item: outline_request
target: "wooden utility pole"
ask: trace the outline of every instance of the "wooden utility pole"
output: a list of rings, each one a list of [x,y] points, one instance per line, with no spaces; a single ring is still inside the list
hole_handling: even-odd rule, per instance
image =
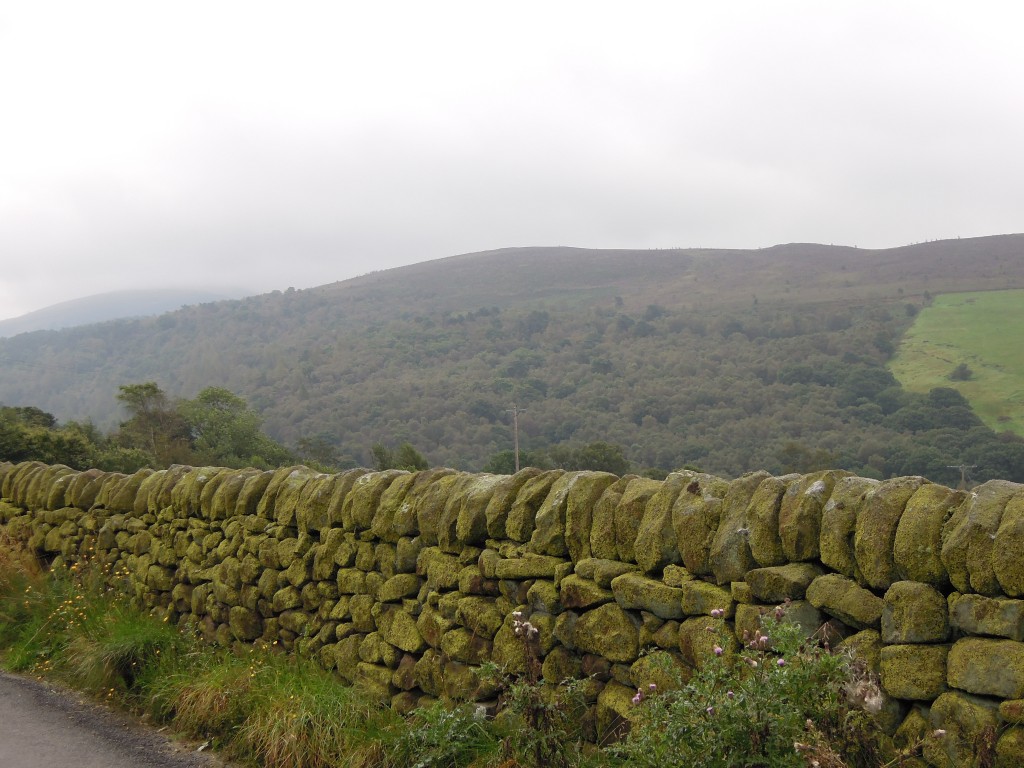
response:
[[[510,409],[506,409],[505,413],[511,413],[513,417],[515,471],[518,473],[520,469],[520,457],[518,431],[518,415],[526,411],[526,409],[517,407],[515,402]]]

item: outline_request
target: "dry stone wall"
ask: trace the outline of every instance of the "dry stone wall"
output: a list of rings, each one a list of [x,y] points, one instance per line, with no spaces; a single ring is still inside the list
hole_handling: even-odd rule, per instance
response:
[[[127,587],[146,605],[220,643],[273,643],[318,660],[346,680],[359,681],[403,711],[436,697],[488,702],[496,693],[479,668],[490,661],[514,673],[525,669],[524,645],[513,635],[513,612],[520,612],[538,629],[543,677],[553,683],[585,675],[591,677],[595,736],[629,715],[635,689],[648,683],[667,659],[686,675],[713,652],[708,626],[726,628],[739,641],[757,628],[761,615],[781,603],[808,633],[819,631],[877,671],[885,695],[879,721],[898,743],[911,743],[934,728],[946,729],[948,738],[928,740],[924,758],[932,766],[967,765],[984,734],[998,732],[997,752],[1005,765],[1024,765],[1024,486],[993,480],[966,493],[911,476],[879,482],[837,471],[775,477],[759,471],[731,481],[695,472],[676,472],[663,481],[593,472],[524,470],[512,476],[476,475],[441,468],[417,473],[357,470],[325,476],[300,465],[271,472],[183,467],[125,475],[31,463],[0,464],[0,524],[43,556],[67,561],[85,558],[130,575]]]

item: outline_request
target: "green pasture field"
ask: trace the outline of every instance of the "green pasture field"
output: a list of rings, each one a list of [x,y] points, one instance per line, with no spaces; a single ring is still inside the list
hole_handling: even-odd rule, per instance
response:
[[[923,393],[935,387],[951,387],[960,391],[983,421],[995,431],[1010,431],[1024,435],[1024,290],[952,293],[936,296],[933,303],[921,311],[912,327],[906,332],[890,365],[892,372],[906,389]],[[953,381],[949,375],[962,362],[973,372],[969,380]]]

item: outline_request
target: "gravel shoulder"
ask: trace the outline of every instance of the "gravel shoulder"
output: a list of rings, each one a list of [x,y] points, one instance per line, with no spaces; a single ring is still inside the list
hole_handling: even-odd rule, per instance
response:
[[[77,768],[232,768],[229,764],[208,753],[195,751],[199,745],[178,741],[119,712],[105,708],[76,692],[45,682],[0,671],[0,766],[7,768],[54,768],[59,765]]]

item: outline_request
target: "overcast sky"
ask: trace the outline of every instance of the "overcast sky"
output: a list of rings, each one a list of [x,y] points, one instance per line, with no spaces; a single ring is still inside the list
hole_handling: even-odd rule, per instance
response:
[[[800,240],[883,248],[931,239],[1024,231],[1024,85],[1023,6],[1015,2],[735,2],[445,2],[138,2],[24,0],[0,4],[0,320],[76,297],[123,288],[205,286],[253,293],[314,286],[397,265],[505,246],[568,245],[591,247],[757,247]]]

